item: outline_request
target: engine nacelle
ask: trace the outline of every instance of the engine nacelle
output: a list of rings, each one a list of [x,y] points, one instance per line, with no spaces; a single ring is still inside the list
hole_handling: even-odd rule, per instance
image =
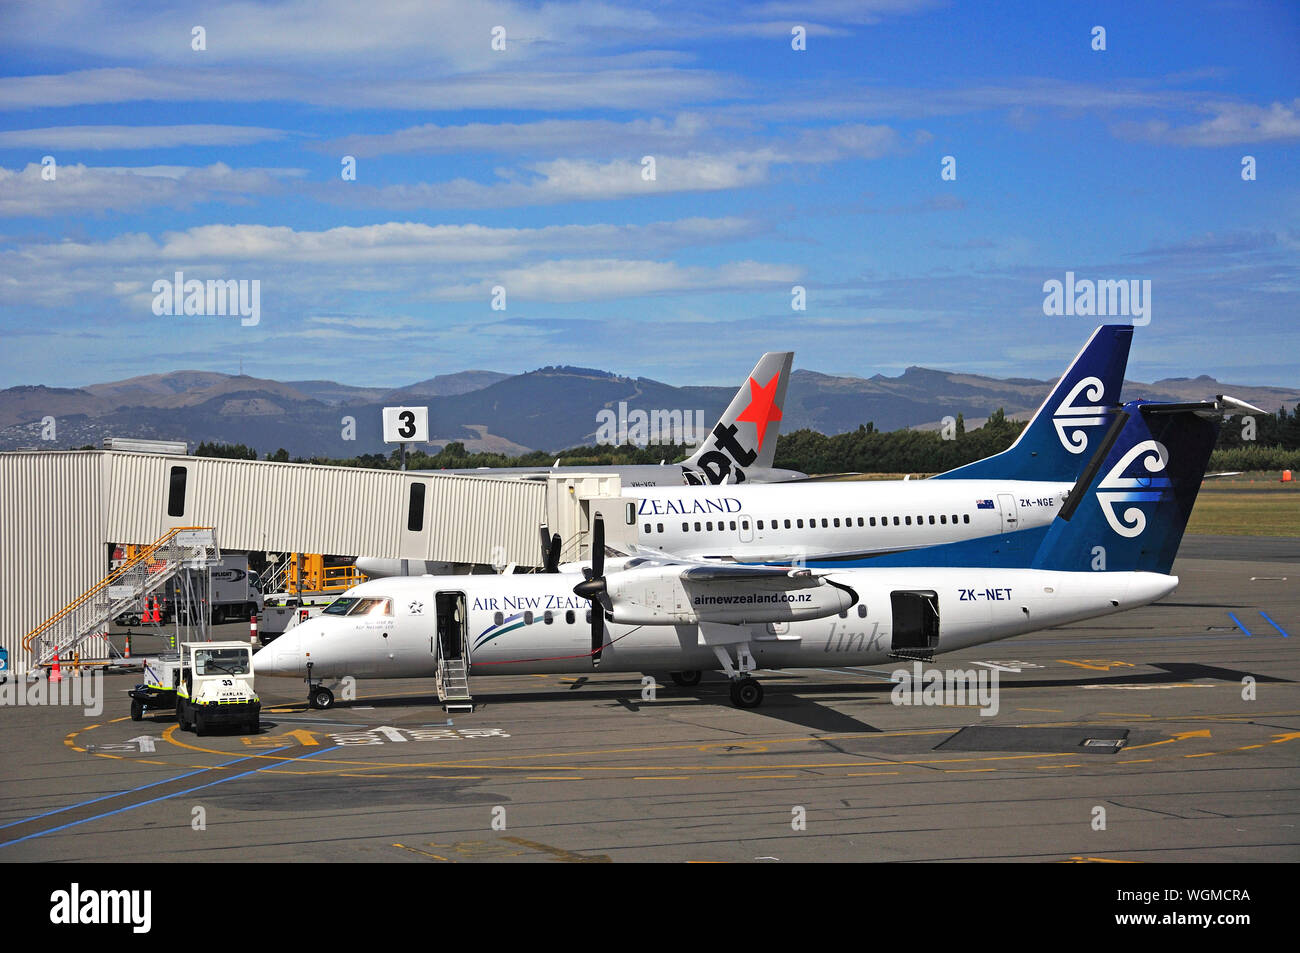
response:
[[[858,602],[857,593],[848,586],[817,576],[758,578],[751,580],[708,581],[684,578],[680,567],[657,567],[630,570],[611,575],[606,582],[612,620],[624,624],[670,625],[709,622],[732,625],[795,621],[820,618],[846,611]]]

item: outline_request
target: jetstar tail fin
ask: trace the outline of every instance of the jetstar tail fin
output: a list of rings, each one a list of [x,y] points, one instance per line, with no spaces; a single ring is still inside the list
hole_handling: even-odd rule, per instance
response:
[[[772,467],[794,352],[768,352],[762,356],[709,435],[684,465],[702,472],[706,483],[715,484],[744,482],[747,469]]]

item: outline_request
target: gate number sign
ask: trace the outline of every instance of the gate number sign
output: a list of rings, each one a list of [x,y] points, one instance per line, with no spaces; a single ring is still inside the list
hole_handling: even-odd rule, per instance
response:
[[[383,425],[384,443],[404,443],[427,442],[429,438],[427,407],[384,407],[383,412]]]

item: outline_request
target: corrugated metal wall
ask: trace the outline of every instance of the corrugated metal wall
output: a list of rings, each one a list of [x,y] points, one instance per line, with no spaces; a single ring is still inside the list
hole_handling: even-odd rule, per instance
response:
[[[537,527],[545,518],[546,484],[464,476],[405,473],[296,464],[97,451],[0,454],[0,626],[0,641],[17,660],[23,635],[107,574],[107,543],[149,543],[177,525],[213,526],[221,550],[288,551],[471,563],[515,562],[529,566],[540,561]],[[179,516],[168,515],[171,468],[185,469],[184,506]],[[418,530],[407,527],[411,485],[424,486],[424,518]]]
[[[105,542],[104,490],[106,483],[106,459],[96,452],[0,453],[0,643],[8,651],[11,668],[26,668],[20,643],[25,634],[106,575],[109,555]]]

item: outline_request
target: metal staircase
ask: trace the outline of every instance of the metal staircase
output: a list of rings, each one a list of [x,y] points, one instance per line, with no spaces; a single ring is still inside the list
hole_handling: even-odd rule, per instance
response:
[[[439,658],[436,676],[436,688],[444,710],[449,713],[458,712],[473,712],[474,705],[469,689],[466,663],[464,659],[445,659]]]
[[[22,641],[22,649],[31,654],[33,670],[51,664],[56,651],[66,656],[76,652],[82,643],[105,632],[110,621],[130,609],[138,609],[145,598],[156,593],[182,569],[204,569],[220,564],[221,558],[212,527],[181,527],[170,531],[151,544],[142,548],[103,579],[27,634]]]

